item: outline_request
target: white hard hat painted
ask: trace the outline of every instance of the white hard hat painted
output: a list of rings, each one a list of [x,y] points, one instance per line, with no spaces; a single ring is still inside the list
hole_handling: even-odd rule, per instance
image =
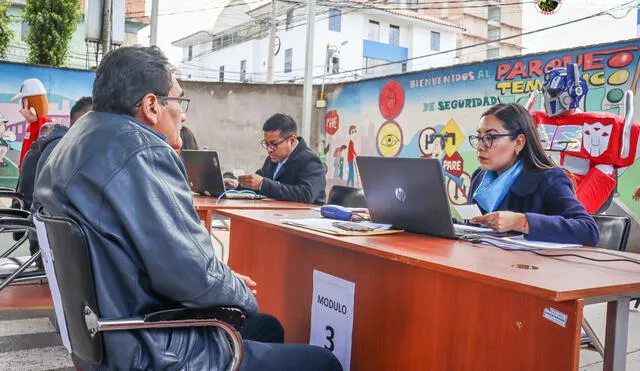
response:
[[[32,78],[24,81],[22,85],[19,93],[10,100],[13,101],[25,97],[41,95],[46,95],[46,90],[44,86],[40,80],[36,78]]]

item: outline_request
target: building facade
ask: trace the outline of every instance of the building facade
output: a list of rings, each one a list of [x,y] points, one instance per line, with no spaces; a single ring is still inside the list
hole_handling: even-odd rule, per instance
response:
[[[458,25],[416,12],[352,2],[340,3],[323,2],[318,5],[315,19],[313,74],[317,81],[336,82],[417,70],[455,64],[455,52],[444,52],[456,48],[456,35],[464,30]],[[269,3],[248,13],[252,20],[220,32],[199,31],[172,44],[183,49],[182,61],[179,66],[180,78],[188,80],[242,82],[266,82],[271,7]],[[278,2],[277,29],[274,55],[274,82],[301,82],[304,77],[305,58],[306,8],[304,4],[292,4],[288,2]],[[221,15],[218,22],[225,22]]]
[[[518,2],[503,0],[488,0],[484,2],[469,3],[464,0],[441,1],[436,5],[427,5],[428,1],[421,1],[417,4],[407,5],[408,8],[423,12],[425,14],[455,23],[465,28],[465,31],[458,35],[457,46],[457,55],[461,63],[518,55],[522,55],[522,37],[516,37],[501,41],[498,41],[506,37],[522,34],[523,30],[523,17],[522,6],[527,2]],[[472,48],[469,46],[486,43]],[[533,6],[533,3],[526,5]]]

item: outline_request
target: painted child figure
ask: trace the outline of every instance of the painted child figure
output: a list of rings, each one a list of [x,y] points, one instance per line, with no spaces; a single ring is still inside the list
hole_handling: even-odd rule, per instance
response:
[[[37,139],[42,125],[51,121],[47,116],[49,107],[44,86],[40,80],[33,78],[24,81],[19,93],[11,99],[13,101],[21,98],[21,106],[20,113],[25,119],[28,125],[22,141],[22,148],[20,156],[19,167],[21,166],[23,158],[26,153]]]
[[[15,141],[15,134],[10,131],[6,131],[6,125],[9,121],[0,113],[0,167],[3,168],[9,166],[5,161],[6,154],[10,149],[9,142]]]
[[[625,117],[606,112],[580,112],[578,108],[581,100],[588,92],[587,82],[581,78],[576,64],[568,64],[566,68],[557,68],[546,72],[542,90],[545,110],[532,113],[541,141],[554,160],[573,175],[577,198],[585,207],[588,213],[592,214],[604,209],[615,188],[617,177],[640,156],[638,151],[640,127],[632,122],[633,116],[633,96],[629,90],[625,95]],[[535,95],[526,105],[530,111],[535,101]]]

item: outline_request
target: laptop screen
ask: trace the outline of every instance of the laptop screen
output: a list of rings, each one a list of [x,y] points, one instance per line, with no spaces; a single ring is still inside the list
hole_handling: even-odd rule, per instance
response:
[[[190,187],[193,192],[199,193],[211,196],[217,196],[223,193],[225,189],[219,158],[217,151],[207,150],[182,150],[182,157],[187,173]]]

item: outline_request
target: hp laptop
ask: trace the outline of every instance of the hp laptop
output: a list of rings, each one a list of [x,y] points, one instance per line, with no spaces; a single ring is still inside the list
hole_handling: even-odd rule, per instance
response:
[[[187,172],[190,187],[193,192],[205,195],[218,197],[226,191],[220,164],[218,152],[209,150],[182,150],[182,156]],[[266,196],[250,193],[226,193],[223,198],[262,199]]]
[[[447,238],[457,238],[467,233],[478,233],[478,229],[469,226],[454,224],[452,220],[448,198],[446,192],[443,173],[440,162],[436,159],[404,158],[391,158],[358,156],[356,160],[369,210],[371,220],[377,223],[391,224],[396,228],[408,231]]]

